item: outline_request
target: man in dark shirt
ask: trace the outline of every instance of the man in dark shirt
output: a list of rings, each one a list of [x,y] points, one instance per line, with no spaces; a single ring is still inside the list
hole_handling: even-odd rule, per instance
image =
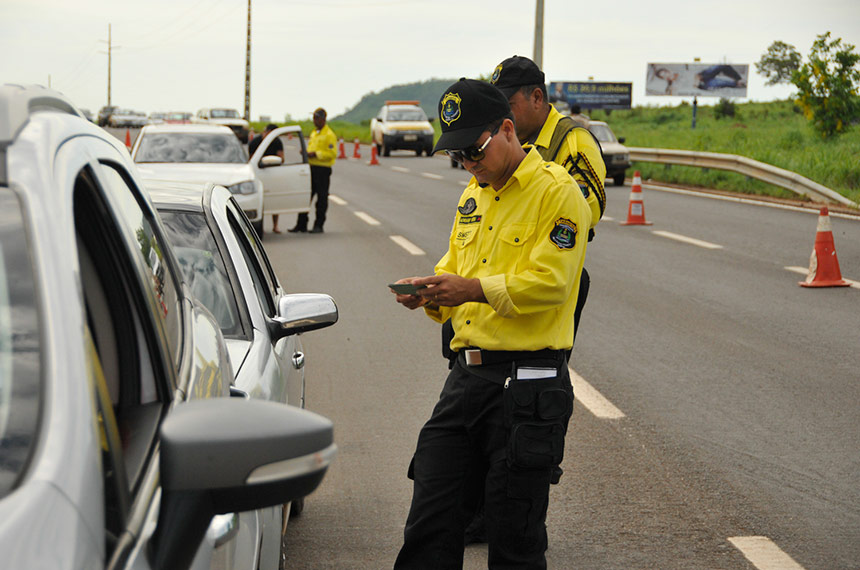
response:
[[[271,132],[277,128],[277,125],[269,123],[261,135],[251,140],[248,145],[249,155],[252,156],[262,142]],[[283,161],[284,156],[283,145],[279,138],[275,138],[269,145],[264,152],[263,156],[275,155],[280,157]],[[274,233],[281,233],[278,226],[279,216],[277,213],[272,215]]]

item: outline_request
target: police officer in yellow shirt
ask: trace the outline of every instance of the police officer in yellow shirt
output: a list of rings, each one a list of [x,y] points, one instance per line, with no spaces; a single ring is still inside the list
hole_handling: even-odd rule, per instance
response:
[[[545,522],[551,476],[563,457],[565,433],[574,402],[566,359],[574,337],[574,311],[592,215],[588,205],[565,168],[543,160],[536,149],[524,150],[519,142],[507,97],[487,82],[463,79],[447,88],[439,103],[442,134],[433,151],[445,150],[474,175],[458,202],[448,248],[431,276],[400,279],[417,287],[414,294],[396,294],[396,300],[409,309],[423,308],[429,317],[441,323],[451,318],[455,333],[450,345],[457,355],[433,413],[421,431],[409,473],[414,482],[413,499],[395,568],[462,568],[465,528],[484,496],[487,523],[489,568],[545,568],[546,533]]]
[[[311,202],[316,196],[315,220],[310,233],[323,233],[323,228],[326,218],[331,173],[336,159],[336,150],[337,138],[334,132],[326,123],[327,112],[322,108],[317,108],[313,114],[313,121],[315,129],[310,135],[308,145],[308,156],[311,173]],[[295,226],[287,231],[294,233],[308,231],[308,213],[300,213]]]

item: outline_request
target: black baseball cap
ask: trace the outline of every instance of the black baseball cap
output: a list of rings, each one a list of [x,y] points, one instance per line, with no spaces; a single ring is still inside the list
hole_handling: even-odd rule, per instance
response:
[[[515,55],[512,57],[504,60],[496,67],[489,82],[494,85],[509,99],[517,90],[523,86],[545,84],[545,75],[535,63],[529,58]]]
[[[442,133],[433,150],[434,153],[443,150],[459,150],[473,145],[482,132],[493,122],[508,116],[511,112],[508,100],[497,88],[483,81],[462,78],[447,89],[441,97],[438,108]]]

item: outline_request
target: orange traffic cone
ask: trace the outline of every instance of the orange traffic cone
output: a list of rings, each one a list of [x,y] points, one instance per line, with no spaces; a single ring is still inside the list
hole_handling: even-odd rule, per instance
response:
[[[641,186],[641,179],[639,171],[635,171],[632,188],[630,196],[628,211],[628,217],[626,222],[621,222],[621,225],[652,225],[652,223],[645,220],[643,194]]]
[[[828,208],[826,206],[821,208],[818,220],[817,231],[813,249],[810,259],[809,273],[805,281],[798,283],[804,287],[829,287],[850,286],[850,283],[842,278],[836,253],[835,248]]]
[[[345,147],[343,138],[340,138],[339,145],[339,153],[337,157],[339,159],[346,159],[347,157],[345,153]]]
[[[375,144],[371,144],[371,159],[368,164],[371,165],[378,165],[380,164],[378,160],[377,153],[377,149]]]
[[[130,129],[127,128],[127,129],[125,137],[125,145],[129,151],[131,150],[131,146],[132,146],[131,142],[130,133]]]
[[[354,145],[355,143],[354,149],[353,158],[358,159],[362,158],[361,157],[360,148],[360,143],[358,138],[354,138]]]

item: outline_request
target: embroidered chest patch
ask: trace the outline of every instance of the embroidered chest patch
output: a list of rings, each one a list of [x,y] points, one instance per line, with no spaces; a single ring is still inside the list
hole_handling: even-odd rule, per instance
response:
[[[463,225],[480,223],[482,216],[480,215],[474,215],[472,216],[461,216],[458,221],[459,225]]]
[[[465,216],[470,214],[476,210],[477,206],[476,202],[474,198],[470,197],[463,205],[458,207],[459,213]]]
[[[571,249],[575,246],[576,242],[577,227],[575,223],[568,219],[559,217],[550,233],[549,240],[561,250]]]

